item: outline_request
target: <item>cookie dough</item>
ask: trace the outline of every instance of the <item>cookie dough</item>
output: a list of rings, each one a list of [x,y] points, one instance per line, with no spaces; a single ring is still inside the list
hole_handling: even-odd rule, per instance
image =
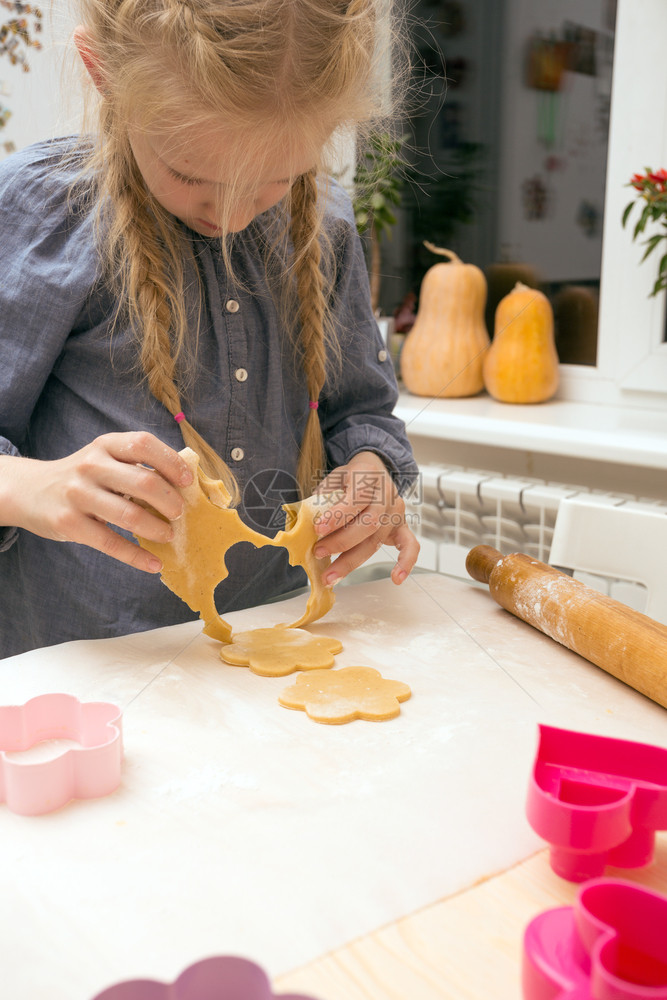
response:
[[[306,573],[311,587],[304,613],[298,620],[290,624],[289,627],[299,627],[319,619],[331,609],[335,601],[335,596],[331,587],[326,587],[322,581],[322,575],[331,562],[330,556],[318,560],[314,555],[314,548],[319,538],[314,527],[314,521],[324,511],[338,502],[341,496],[340,492],[316,495],[296,503],[282,505],[286,515],[286,527],[271,540],[266,540],[270,544],[286,548],[290,564],[294,566],[301,565]]]
[[[239,666],[248,666],[253,673],[271,677],[284,676],[298,670],[326,669],[334,665],[334,655],[342,650],[342,645],[338,640],[323,636],[315,636],[303,629],[283,626],[263,628],[233,634],[231,643],[221,648],[221,657],[226,663]]]
[[[332,590],[323,585],[321,577],[330,562],[329,558],[316,559],[312,551],[318,538],[313,525],[314,518],[338,498],[318,495],[297,503],[283,505],[286,515],[286,528],[271,539],[242,523],[236,508],[229,508],[230,496],[222,482],[210,479],[200,470],[198,457],[193,450],[187,448],[179,452],[193,472],[193,483],[181,490],[185,503],[184,515],[172,522],[174,537],[170,543],[158,543],[136,536],[140,545],[160,558],[163,564],[162,581],[203,619],[206,634],[222,642],[230,642],[232,637],[231,627],[217,612],[214,599],[215,587],[229,575],[224,560],[228,549],[238,542],[247,541],[259,548],[266,545],[286,547],[291,565],[301,565],[307,573],[311,588],[304,614],[288,627],[297,627],[322,617],[333,605],[335,598]]]
[[[407,700],[412,694],[409,686],[401,682],[384,679],[380,673],[372,667],[353,666],[335,670],[317,670],[299,676],[294,684],[283,691],[279,696],[279,703],[287,708],[303,710],[315,721],[328,724],[342,724],[358,719],[370,721],[382,721],[396,717],[400,712],[399,702]]]

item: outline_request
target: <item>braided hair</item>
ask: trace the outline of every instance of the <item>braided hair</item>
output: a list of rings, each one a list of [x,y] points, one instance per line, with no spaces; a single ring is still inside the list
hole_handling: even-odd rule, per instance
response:
[[[384,0],[81,0],[85,25],[100,64],[97,141],[85,168],[97,179],[94,193],[103,259],[136,330],[140,331],[140,364],[152,394],[178,419],[184,442],[198,453],[205,472],[222,480],[235,502],[240,494],[231,469],[183,416],[180,389],[184,374],[189,336],[184,291],[188,249],[175,219],[150,195],[134,157],[128,133],[130,123],[159,124],[161,129],[219,122],[247,138],[247,164],[253,160],[252,136],[260,136],[265,151],[271,137],[296,137],[318,157],[335,130],[370,121],[378,108],[378,9],[388,7]],[[325,276],[328,245],[323,236],[316,167],[297,177],[278,209],[291,236],[292,258],[285,261],[284,277],[296,290],[298,352],[311,401],[296,475],[302,495],[309,495],[325,471],[325,460],[317,404],[326,378],[330,305]],[[224,263],[231,267],[228,241],[222,240]],[[235,178],[229,185],[233,202]]]

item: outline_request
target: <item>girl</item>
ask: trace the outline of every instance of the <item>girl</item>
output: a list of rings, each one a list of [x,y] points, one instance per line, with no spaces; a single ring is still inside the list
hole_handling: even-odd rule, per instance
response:
[[[324,579],[331,585],[387,542],[400,551],[391,578],[400,584],[417,560],[418,544],[406,524],[400,488],[417,471],[402,424],[393,415],[396,381],[371,313],[365,267],[349,203],[338,187],[321,176],[320,163],[335,130],[368,120],[376,102],[380,0],[84,0],[83,25],[75,31],[75,44],[98,93],[99,120],[93,135],[38,144],[4,160],[0,172],[0,525],[0,657],[73,638],[110,636],[188,620],[194,616],[159,580],[160,563],[132,541],[132,532],[157,541],[168,540],[183,506],[178,489],[190,476],[178,453],[184,442],[198,451],[205,471],[226,481],[246,521],[272,535],[281,525],[280,504],[312,492],[323,477],[346,493],[321,530],[317,554],[339,554]],[[266,601],[303,583],[302,571],[289,568],[286,552],[238,545],[228,553],[229,575],[215,597],[225,612]]]

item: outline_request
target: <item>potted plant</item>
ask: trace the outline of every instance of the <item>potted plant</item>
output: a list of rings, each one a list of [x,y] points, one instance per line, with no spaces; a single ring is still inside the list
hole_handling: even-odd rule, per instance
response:
[[[387,132],[375,131],[368,136],[367,144],[359,158],[354,179],[353,205],[358,233],[368,235],[368,264],[372,306],[375,316],[379,317],[382,264],[381,244],[383,237],[390,237],[392,228],[398,222],[394,211],[400,205],[402,183],[401,172],[406,166],[403,148],[409,136],[396,137]]]
[[[667,239],[667,170],[661,169],[655,172],[646,167],[643,174],[638,173],[634,174],[628,186],[633,187],[639,196],[638,201],[645,204],[634,227],[632,239],[634,240],[644,232],[649,222],[660,223],[662,231],[651,236],[645,242],[645,250],[642,261],[648,257],[663,239]],[[658,275],[650,295],[655,296],[661,291],[667,289],[667,252],[661,258],[658,269]],[[637,201],[631,201],[624,210],[622,221],[624,228]]]
[[[432,254],[424,248],[426,242],[440,246],[450,246],[455,242],[459,227],[471,225],[477,214],[479,199],[483,189],[480,179],[483,170],[484,148],[481,143],[461,142],[449,153],[446,165],[434,169],[427,156],[410,169],[407,176],[408,187],[404,201],[405,207],[412,212],[410,254],[407,264],[410,289],[417,294],[425,273],[433,264]]]

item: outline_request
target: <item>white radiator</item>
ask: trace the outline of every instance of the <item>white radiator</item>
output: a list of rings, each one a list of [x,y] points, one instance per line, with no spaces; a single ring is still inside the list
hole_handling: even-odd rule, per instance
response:
[[[565,498],[583,494],[600,507],[643,503],[638,497],[590,491],[578,486],[499,476],[496,472],[430,465],[420,467],[419,489],[408,499],[408,519],[422,545],[418,565],[423,568],[469,580],[465,567],[465,559],[469,549],[479,544],[489,544],[504,554],[521,551],[548,564],[553,533],[560,503]],[[645,610],[646,588],[635,582],[589,573],[575,572],[575,576],[596,589],[640,611]],[[656,502],[644,501],[653,510],[665,507]]]

